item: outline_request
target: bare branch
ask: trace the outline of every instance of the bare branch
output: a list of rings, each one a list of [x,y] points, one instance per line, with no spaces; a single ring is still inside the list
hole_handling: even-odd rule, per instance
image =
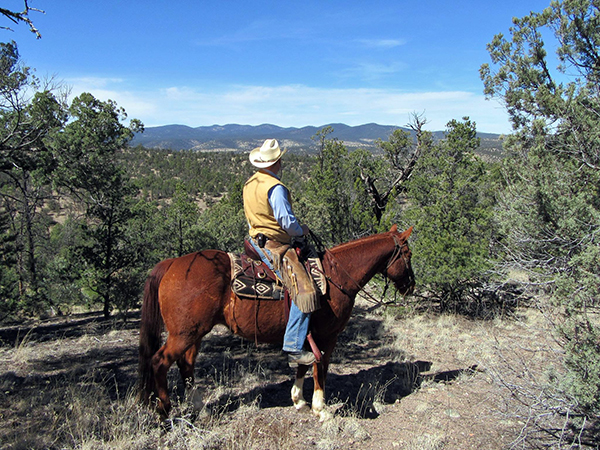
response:
[[[4,8],[0,8],[0,13],[16,24],[22,22],[26,23],[29,27],[31,32],[35,34],[37,39],[39,39],[42,37],[40,32],[35,26],[33,22],[29,17],[29,12],[32,11],[39,12],[45,15],[45,11],[39,9],[30,7],[28,3],[28,0],[24,0],[24,5],[25,9],[21,12],[17,12],[9,10]],[[8,27],[0,27],[2,29],[12,31],[12,29]]]

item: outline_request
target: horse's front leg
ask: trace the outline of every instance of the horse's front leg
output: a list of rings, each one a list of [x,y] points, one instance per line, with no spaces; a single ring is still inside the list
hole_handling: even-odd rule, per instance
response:
[[[307,403],[304,398],[303,393],[303,387],[306,374],[310,366],[305,366],[299,365],[297,371],[296,375],[296,379],[291,391],[291,395],[294,406],[296,410],[300,410],[306,407]]]
[[[326,410],[325,395],[325,385],[329,363],[330,357],[335,346],[335,341],[323,349],[322,348],[323,353],[321,363],[315,364],[313,369],[314,389],[312,401],[312,411],[314,415],[318,416],[320,421],[322,422],[332,418],[332,414]]]

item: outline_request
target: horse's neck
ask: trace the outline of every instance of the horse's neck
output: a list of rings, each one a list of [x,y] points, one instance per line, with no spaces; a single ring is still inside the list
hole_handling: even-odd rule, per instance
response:
[[[394,248],[392,237],[384,233],[360,239],[343,244],[331,249],[332,259],[332,264],[338,282],[344,285],[347,290],[353,293],[356,293],[365,286],[376,273],[380,271],[392,255]]]

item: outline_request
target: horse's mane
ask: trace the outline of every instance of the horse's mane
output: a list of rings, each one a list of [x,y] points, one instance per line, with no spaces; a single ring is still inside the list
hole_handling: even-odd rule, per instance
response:
[[[379,241],[382,237],[387,236],[389,232],[381,233],[358,238],[354,240],[339,244],[329,249],[333,254],[343,252],[367,245],[375,241]]]

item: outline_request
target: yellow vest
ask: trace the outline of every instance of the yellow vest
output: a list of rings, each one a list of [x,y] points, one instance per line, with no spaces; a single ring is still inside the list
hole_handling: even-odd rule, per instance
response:
[[[291,238],[281,227],[275,218],[271,207],[268,200],[268,194],[270,190],[277,185],[281,185],[285,187],[276,177],[261,171],[257,171],[246,183],[243,190],[244,213],[250,227],[249,234],[254,239],[260,232],[270,239],[283,243],[290,243]]]

